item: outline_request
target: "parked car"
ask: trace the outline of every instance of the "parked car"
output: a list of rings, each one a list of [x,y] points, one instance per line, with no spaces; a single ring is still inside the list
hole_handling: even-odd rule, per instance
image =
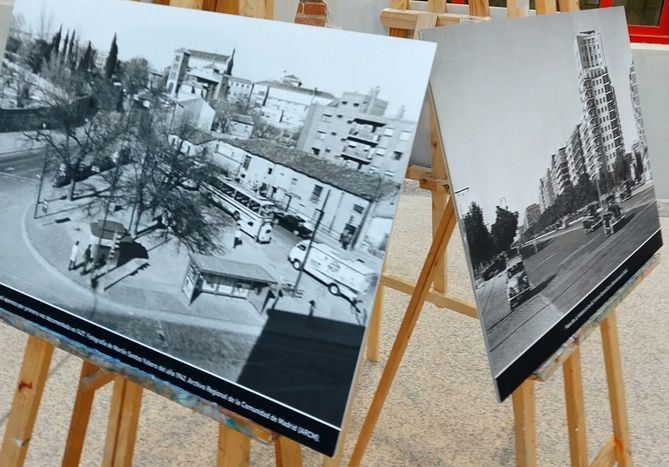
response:
[[[86,179],[92,175],[93,171],[89,165],[83,165],[85,166],[80,166],[78,171],[74,174],[74,178],[65,168],[61,166],[56,176],[54,177],[53,186],[57,188],[63,187],[71,183],[73,177],[76,182],[81,181]]]
[[[111,157],[107,156],[100,156],[91,163],[91,169],[93,173],[101,173],[111,169],[115,166],[114,162]]]
[[[602,219],[600,215],[600,210],[598,202],[592,202],[586,207],[585,216],[582,222],[584,230],[586,234],[590,233],[599,228],[602,224]]]
[[[507,296],[510,307],[513,310],[521,303],[526,300],[532,289],[532,287],[526,272],[522,258],[519,256],[510,258],[507,263]]]
[[[490,265],[483,270],[482,275],[483,280],[486,281],[491,279],[506,269],[506,256],[503,254],[499,254]]]
[[[285,229],[304,239],[309,239],[313,235],[314,227],[308,221],[297,215],[282,213],[278,213],[277,218],[278,224]]]

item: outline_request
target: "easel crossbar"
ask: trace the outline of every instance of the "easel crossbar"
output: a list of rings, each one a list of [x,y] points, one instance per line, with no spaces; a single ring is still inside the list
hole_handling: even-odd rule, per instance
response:
[[[430,289],[426,295],[426,300],[439,308],[448,309],[472,318],[478,318],[476,305],[461,299],[445,293]],[[409,295],[412,295],[416,289],[416,285],[405,279],[386,273],[382,276],[381,285]]]

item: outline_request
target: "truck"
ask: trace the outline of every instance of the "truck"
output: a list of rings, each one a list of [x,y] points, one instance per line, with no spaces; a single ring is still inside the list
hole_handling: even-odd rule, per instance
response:
[[[288,260],[297,271],[301,269],[327,286],[330,293],[336,296],[341,296],[352,302],[359,301],[362,295],[369,290],[373,284],[375,277],[374,272],[360,261],[342,259],[337,251],[325,244],[313,242],[309,248],[310,241],[306,240],[296,244],[289,253]],[[303,264],[308,253],[307,262]]]

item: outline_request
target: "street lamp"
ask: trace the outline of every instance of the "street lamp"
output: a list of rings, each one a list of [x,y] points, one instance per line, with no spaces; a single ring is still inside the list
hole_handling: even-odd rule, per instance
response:
[[[119,159],[116,164],[110,187],[109,197],[106,203],[104,213],[101,231],[94,254],[93,271],[96,268],[100,253],[101,244],[106,228],[106,223],[108,219],[109,210],[114,195],[121,165]],[[121,155],[125,147],[126,140],[125,137],[129,129],[131,116],[133,108],[132,105],[128,112],[124,133],[123,143],[121,146]],[[92,273],[92,274],[94,278],[94,273]]]
[[[132,225],[135,219],[136,211],[137,211],[140,192],[143,188],[141,185],[144,179],[145,174],[147,169],[148,157],[148,149],[142,162],[142,165],[137,188],[137,192],[133,203],[133,207],[128,227],[129,232],[134,236],[133,231]],[[145,112],[152,108],[152,104],[150,100],[144,99],[142,103],[142,108],[143,106]]]
[[[36,219],[37,217],[39,204],[40,204],[41,193],[43,188],[43,183],[46,172],[48,160],[47,158],[48,150],[44,150],[44,156],[42,169],[40,177],[40,181],[38,190],[37,197],[35,204],[34,214],[33,218]],[[42,122],[42,131],[46,130],[46,122]]]
[[[330,195],[330,190],[328,190],[324,201],[322,207],[318,211],[318,216],[315,224],[314,229],[306,249],[304,258],[300,266],[293,290],[293,295],[297,292],[299,283],[303,275],[305,266],[308,260],[309,255],[316,235],[321,223],[322,219],[324,215],[324,211]]]

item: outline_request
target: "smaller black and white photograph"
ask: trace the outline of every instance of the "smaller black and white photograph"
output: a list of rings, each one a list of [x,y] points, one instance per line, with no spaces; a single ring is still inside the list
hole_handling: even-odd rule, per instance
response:
[[[1,283],[247,390],[337,430],[343,417],[382,266],[436,46],[423,43],[123,1],[16,0],[0,80],[0,216],[4,230],[0,240]]]
[[[504,23],[463,28],[425,31],[424,38],[444,45],[437,57],[431,85],[445,141],[448,167],[491,366],[502,400],[579,329],[579,324],[598,310],[595,304],[617,291],[661,245],[658,215],[637,82],[623,9],[605,10],[523,19],[510,28]]]

